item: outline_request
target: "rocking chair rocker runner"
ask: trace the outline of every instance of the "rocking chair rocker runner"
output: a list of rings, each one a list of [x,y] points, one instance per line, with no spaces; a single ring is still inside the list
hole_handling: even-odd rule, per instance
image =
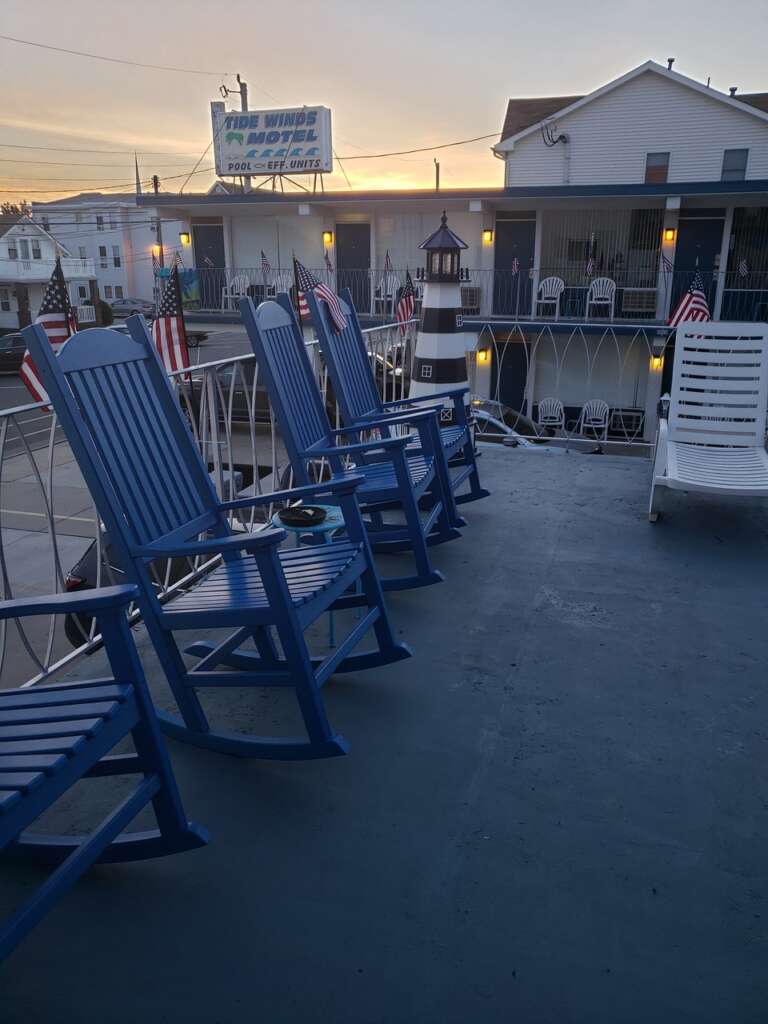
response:
[[[204,846],[209,839],[206,830],[186,819],[125,613],[126,605],[137,596],[136,586],[125,585],[74,594],[0,602],[0,621],[24,616],[89,612],[96,615],[114,677],[0,692],[0,850],[17,857],[57,866],[44,885],[0,927],[0,960],[7,956],[52,906],[93,863],[128,861],[176,853]],[[135,788],[90,835],[42,836],[24,831],[81,778],[134,773],[143,777]],[[152,802],[158,826],[157,830],[128,833],[123,831],[143,808]],[[135,753],[110,754],[115,745],[128,736],[133,739]]]
[[[327,308],[324,303],[318,303],[313,294],[307,296],[310,311],[344,424],[350,427],[377,429],[385,436],[390,436],[390,426],[407,423],[417,424],[426,411],[432,409],[434,417],[442,408],[442,402],[435,403],[432,399],[451,398],[454,406],[454,425],[440,428],[432,451],[435,455],[435,466],[445,488],[457,504],[474,501],[490,495],[480,484],[473,443],[464,401],[467,387],[429,397],[428,401],[403,399],[383,402],[372,370],[365,341],[349,289],[344,289],[340,301],[348,325],[343,331],[336,333],[328,318]],[[454,513],[452,520],[454,526],[466,525],[465,521]],[[468,479],[470,489],[461,494],[457,493]],[[452,476],[448,462],[459,467]],[[414,452],[420,450],[418,444],[408,450]]]
[[[37,324],[26,329],[24,337],[123,566],[139,590],[138,605],[183,718],[157,711],[163,731],[185,742],[241,756],[301,759],[341,755],[348,749],[344,740],[330,730],[319,687],[335,672],[350,672],[410,657],[410,649],[394,640],[367,538],[354,495],[361,478],[351,474],[338,481],[220,502],[141,316],[127,320],[130,337],[99,329],[76,333],[55,356],[43,330]],[[294,688],[308,737],[281,738],[212,731],[196,691],[198,686],[285,686]],[[346,526],[345,542],[319,547],[277,550],[286,533],[278,529],[233,534],[227,516],[240,508],[310,498],[341,506]],[[162,605],[157,598],[150,572],[151,562],[169,557],[222,557],[222,561],[194,587]],[[328,609],[367,606],[367,610],[345,639],[326,660],[310,659],[303,632]],[[232,627],[236,630],[221,643],[195,642],[185,652],[203,659],[187,669],[172,631]],[[371,627],[378,643],[374,650],[352,654],[353,649]],[[256,650],[241,650],[241,644],[253,640]],[[274,641],[273,629],[280,642],[281,656]]]
[[[443,575],[431,568],[427,546],[462,536],[454,524],[455,513],[450,488],[445,489],[436,467],[430,421],[436,425],[435,413],[428,411],[421,417],[409,417],[418,426],[423,448],[414,454],[406,451],[414,436],[388,437],[337,446],[337,439],[372,431],[375,423],[332,430],[288,295],[282,294],[278,302],[264,302],[256,311],[250,298],[241,301],[241,314],[265,381],[296,479],[303,485],[310,484],[309,462],[326,460],[332,472],[331,482],[345,480],[350,472],[362,479],[357,496],[375,552],[412,551],[417,571],[410,576],[382,577],[383,590],[402,590],[443,581]],[[406,524],[386,522],[381,513],[394,509],[402,510]],[[424,523],[419,512],[420,500],[429,506]],[[343,460],[348,456],[355,458],[354,470],[346,469]]]

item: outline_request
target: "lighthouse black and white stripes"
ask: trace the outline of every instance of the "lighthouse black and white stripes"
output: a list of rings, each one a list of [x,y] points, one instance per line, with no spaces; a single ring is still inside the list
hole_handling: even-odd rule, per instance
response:
[[[439,228],[418,247],[427,252],[426,282],[422,304],[422,316],[417,339],[410,386],[410,398],[428,398],[435,394],[467,386],[466,341],[463,326],[460,287],[460,251],[467,248],[466,244],[447,227],[447,215],[444,210]]]

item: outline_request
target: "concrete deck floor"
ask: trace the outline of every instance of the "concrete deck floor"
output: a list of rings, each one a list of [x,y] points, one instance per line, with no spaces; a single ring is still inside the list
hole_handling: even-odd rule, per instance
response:
[[[303,764],[249,762],[170,745],[188,813],[213,831],[210,847],[178,858],[93,869],[0,970],[0,1018],[5,1024],[311,1022],[342,1024],[455,1024],[467,1022],[743,1024],[768,1020],[766,953],[768,845],[766,810],[768,506],[671,495],[666,518],[653,528],[645,519],[650,466],[641,460],[494,450],[482,458],[482,473],[495,498],[466,508],[466,538],[433,552],[448,582],[427,590],[391,596],[391,612],[418,656],[398,666],[332,683],[326,692],[332,720],[354,745],[348,758]],[[224,696],[221,713],[240,726],[256,708],[279,718],[279,710],[235,691]],[[7,903],[40,878],[36,870],[4,867]],[[76,829],[83,817],[73,799],[56,811],[61,823]],[[110,789],[89,796],[87,812],[115,793],[117,779],[87,783]]]

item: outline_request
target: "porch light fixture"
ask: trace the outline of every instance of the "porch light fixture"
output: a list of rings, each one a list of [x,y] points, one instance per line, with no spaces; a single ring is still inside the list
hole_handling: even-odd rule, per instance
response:
[[[184,231],[179,233],[179,239],[182,246],[187,246],[191,244],[191,233]]]
[[[650,371],[660,372],[663,368],[664,362],[664,356],[661,354],[657,355],[651,355],[650,360]]]
[[[159,257],[161,252],[161,247],[158,243],[154,243],[151,247],[153,254],[157,257]]]
[[[489,245],[493,242],[494,233],[492,229],[482,229],[482,240],[484,244]]]
[[[667,243],[674,243],[676,236],[676,229],[672,228],[665,228],[664,231],[664,241]]]
[[[488,348],[485,348],[477,350],[476,359],[478,364],[485,364],[489,362],[490,358],[490,351]]]
[[[322,232],[322,237],[324,247],[329,247],[333,245],[334,237],[333,231],[327,230]]]

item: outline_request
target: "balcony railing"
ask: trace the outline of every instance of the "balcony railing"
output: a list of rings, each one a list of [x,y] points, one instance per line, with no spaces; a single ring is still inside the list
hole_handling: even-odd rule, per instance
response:
[[[55,261],[39,259],[12,259],[0,258],[0,282],[43,282],[49,280],[55,265]],[[61,257],[61,264],[65,279],[92,279],[96,277],[93,260],[70,257]]]
[[[577,271],[570,265],[498,270],[465,268],[461,288],[462,308],[466,317],[494,317],[515,319],[570,320],[604,319],[633,322],[665,322],[696,274],[696,269],[657,272],[655,266],[633,271],[617,270],[612,274],[586,274],[586,267]],[[188,305],[203,311],[236,312],[238,300],[248,295],[257,303],[282,291],[294,292],[293,272],[286,268],[264,271],[258,268],[197,269],[197,288],[190,294]],[[737,271],[702,273],[705,293],[713,316],[721,319],[754,321],[768,319],[768,272],[738,273]],[[382,319],[392,319],[406,275],[406,268],[352,270],[317,268],[312,273],[338,290],[349,287],[360,315]],[[542,285],[547,278],[563,282],[558,302],[542,300]],[[610,280],[611,302],[593,301],[597,278]],[[414,266],[410,270],[416,290],[417,313],[424,287]]]

